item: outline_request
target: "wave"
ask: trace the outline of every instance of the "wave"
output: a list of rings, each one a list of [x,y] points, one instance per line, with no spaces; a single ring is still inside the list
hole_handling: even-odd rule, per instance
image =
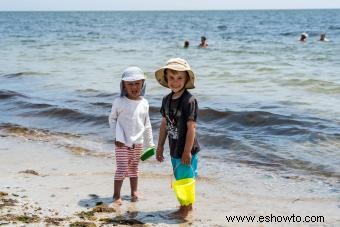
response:
[[[264,111],[242,111],[238,112],[234,111],[220,111],[212,109],[204,109],[199,111],[198,122],[199,122],[198,127],[202,131],[204,131],[204,140],[209,140],[209,136],[214,137],[221,134],[225,136],[235,135],[237,140],[241,138],[246,138],[254,141],[279,137],[279,140],[291,140],[318,143],[325,140],[335,138],[339,138],[340,132],[339,128],[340,128],[339,122],[322,119],[314,117],[290,115],[290,116],[282,115]],[[222,146],[222,144],[216,140],[208,143],[210,145]],[[223,140],[227,140],[226,136]]]
[[[15,124],[6,123],[4,124],[0,124],[0,130],[4,131],[9,134],[19,136],[23,136],[29,138],[48,138],[51,136],[56,135],[60,135],[65,137],[66,138],[79,138],[79,136],[77,135],[72,134],[68,133],[57,133],[59,132],[52,133],[48,130],[45,129],[31,128],[26,127]]]
[[[87,35],[96,36],[100,36],[100,33],[98,32],[88,32]]]
[[[339,126],[337,122],[331,122],[316,118],[309,118],[305,116],[288,116],[261,110],[253,111],[235,111],[225,110],[225,111],[208,108],[199,109],[198,117],[199,125],[203,130],[207,129],[207,133],[215,137],[217,132],[226,135],[227,131],[238,132],[257,131],[269,135],[292,136],[308,136],[315,139],[318,138],[317,134],[327,136],[333,134]],[[15,101],[11,100],[11,104],[17,111],[18,116],[30,117],[34,118],[39,117],[50,119],[60,120],[66,122],[79,122],[91,124],[95,124],[103,128],[107,126],[108,122],[108,117],[112,104],[107,101],[98,101],[80,102],[76,100],[78,109],[72,108],[72,106],[61,106],[43,102],[32,101],[26,96],[18,92],[5,90],[0,90],[0,99],[15,99]],[[159,121],[152,119],[160,119],[160,107],[151,105],[149,109],[151,121],[159,125]],[[89,95],[90,100],[94,97],[102,97],[107,94],[93,90],[85,90],[84,93]],[[90,111],[94,109],[98,112]]]
[[[20,77],[21,76],[25,74],[21,72],[17,73],[15,73],[2,75],[3,77],[10,78]]]
[[[288,85],[304,86],[307,85],[318,85],[325,86],[334,85],[335,83],[329,81],[313,79],[288,79],[290,80],[285,80],[284,83]]]
[[[290,80],[286,80],[279,82],[282,85],[289,86],[293,86],[304,87],[311,92],[329,94],[339,94],[340,92],[340,84],[339,84],[335,82],[322,80],[312,79],[288,79]]]
[[[62,107],[58,107],[54,106],[41,111],[35,112],[31,112],[32,116],[41,116],[45,117],[61,119],[69,121],[86,122],[90,122],[98,124],[107,124],[108,119],[107,116],[100,116],[90,113],[85,113],[79,110],[71,109]],[[25,113],[26,117],[28,113]]]
[[[198,135],[200,143],[205,145],[210,144],[207,146],[203,146],[202,155],[210,159],[218,157],[219,160],[223,162],[230,162],[243,164],[257,168],[261,168],[273,171],[289,172],[292,170],[313,175],[340,179],[340,175],[338,169],[334,164],[330,164],[324,161],[320,161],[320,156],[327,157],[334,156],[334,153],[328,154],[321,151],[319,154],[312,154],[307,150],[300,150],[296,153],[294,148],[292,149],[287,149],[287,147],[282,147],[259,140],[252,140],[252,138],[231,138],[232,132],[230,136],[224,135],[218,135],[214,136],[212,135],[200,134]],[[339,137],[334,139],[330,141],[339,141]],[[289,141],[286,146],[289,146]],[[301,155],[305,153],[307,155]]]
[[[281,136],[287,134],[290,136],[303,133],[308,134],[320,126],[316,126],[314,129],[300,128],[296,125],[302,126],[307,124],[314,125],[313,121],[318,119],[309,119],[310,122],[289,119],[289,117],[260,111],[242,112],[224,111],[220,111],[212,109],[203,109],[200,113],[200,120],[204,122],[198,126],[198,137],[205,153],[213,157],[218,157],[223,160],[237,162],[260,168],[269,168],[274,171],[292,169],[310,172],[316,175],[339,178],[339,173],[334,171],[334,167],[326,166],[321,163],[307,160],[300,154],[295,155],[293,151],[287,151],[276,144],[262,139],[258,136],[264,129],[270,132],[262,125],[277,125],[269,128],[276,129],[269,133],[272,135],[276,134]],[[6,135],[22,137],[30,140],[50,142],[61,146],[76,155],[89,155],[102,156],[102,152],[99,152],[95,149],[103,145],[96,145],[95,148],[88,146],[90,142],[80,134],[54,131],[57,129],[42,129],[6,123],[8,124],[0,124],[0,136]],[[69,119],[69,114],[75,114],[77,120],[82,113],[63,108],[57,108],[49,106],[47,109],[56,111],[59,113],[53,116],[63,118],[65,113]],[[318,137],[328,144],[333,141],[335,148],[340,140],[340,133],[331,137],[324,138]],[[266,120],[252,121],[249,126],[247,122],[249,117],[253,119],[260,116]],[[227,124],[235,124],[235,120],[240,126],[238,128],[239,132]],[[102,116],[104,121],[100,123],[107,125],[107,116]],[[283,119],[288,124],[281,126],[278,122]],[[299,129],[292,132],[287,125],[292,125],[291,129]],[[256,127],[255,131],[251,133],[251,127]],[[277,119],[266,122],[271,117]],[[244,133],[241,136],[236,133]],[[307,151],[298,151],[302,153]],[[244,124],[248,125],[244,128]],[[267,115],[267,118],[262,117]],[[108,141],[103,142],[108,144]],[[287,138],[291,141],[293,139]]]
[[[199,111],[199,118],[205,122],[209,122],[216,121],[220,122],[238,124],[249,127],[262,126],[286,125],[305,125],[309,123],[295,120],[291,117],[286,116],[272,113],[263,111],[243,111],[239,112],[229,111],[220,111],[208,108]]]
[[[285,33],[280,33],[280,35],[285,36],[291,36],[295,34],[296,33],[288,32],[283,32]]]
[[[224,31],[225,29],[226,31],[228,27],[225,25],[221,25],[217,26],[218,29]]]
[[[111,103],[101,102],[91,102],[90,104],[94,106],[95,106],[107,109],[111,109],[112,105]]]
[[[333,30],[340,30],[340,26],[331,25],[331,27],[330,25],[328,29]]]
[[[328,177],[332,177],[340,180],[340,173],[334,169],[330,168],[330,166],[305,160],[284,158],[274,154],[268,154],[262,155],[258,153],[252,153],[252,155],[242,156],[242,158],[238,157],[235,161],[241,163],[246,164],[249,166],[266,168],[272,171],[276,171],[281,170],[286,171],[292,169],[297,170],[319,176]]]
[[[15,91],[0,90],[0,99],[12,99],[20,97],[26,98],[24,100],[20,99],[13,102],[10,104],[15,105],[15,109],[19,111],[18,115],[26,117],[46,117],[52,119],[58,119],[67,121],[82,122],[86,122],[96,124],[107,124],[108,116],[102,115],[97,115],[93,113],[87,113],[80,110],[64,107],[59,106],[46,103],[36,103],[30,102],[30,99],[26,96],[20,93],[14,92]],[[107,103],[90,103],[91,105],[95,105],[104,107],[108,109],[111,105]]]
[[[68,151],[75,155],[86,155],[100,157],[112,158],[111,151],[100,149],[101,142],[90,141],[80,135],[71,133],[50,131],[51,130],[36,128],[32,128],[19,125],[6,123],[7,124],[0,124],[0,136],[5,137],[7,136],[22,137],[26,139],[34,141],[47,142],[51,143],[63,148]]]
[[[40,72],[28,71],[26,72],[11,73],[2,75],[2,77],[9,78],[16,78],[25,76],[40,75],[49,75],[49,73]]]
[[[14,91],[6,90],[0,90],[0,100],[3,99],[10,99],[16,97],[26,97],[26,96],[20,93]]]
[[[259,72],[271,72],[278,71],[278,69],[270,67],[259,67],[261,68],[257,68],[256,71]]]
[[[21,40],[22,45],[23,44],[30,43],[36,43],[37,41],[38,40],[30,39],[25,39]]]
[[[220,110],[208,108],[204,108],[199,110],[198,116],[199,126],[206,136],[212,136],[205,138],[208,145],[213,144],[222,145],[216,140],[218,133],[225,136],[230,132],[235,132],[243,135],[250,132],[256,134],[260,133],[269,136],[295,136],[299,139],[304,139],[307,141],[320,141],[339,132],[339,123],[305,116],[287,115],[278,114],[263,110],[249,111],[240,111]],[[52,104],[47,101],[33,101],[23,94],[14,91],[0,90],[0,100],[11,99],[10,103],[13,109],[18,110],[14,113],[19,117],[32,118],[42,117],[45,121],[49,119],[64,125],[73,122],[77,124],[84,123],[88,126],[95,125],[102,129],[108,126],[108,117],[112,103],[106,100],[106,96],[112,97],[113,95],[90,89],[85,90],[77,91],[78,96],[80,91],[90,101],[71,100],[76,102],[77,109],[73,108],[74,105],[70,105],[64,106]],[[149,109],[152,123],[155,124],[154,128],[159,127],[160,116],[159,107],[151,105]],[[97,98],[100,97],[102,101],[92,101],[93,97]],[[308,80],[308,83],[314,83],[314,81]]]
[[[117,93],[110,93],[102,92],[98,90],[94,89],[79,89],[75,91],[80,94],[78,95],[81,97],[115,97],[119,94]]]
[[[149,113],[152,114],[158,114],[159,113],[160,115],[160,107],[153,106],[149,106]]]

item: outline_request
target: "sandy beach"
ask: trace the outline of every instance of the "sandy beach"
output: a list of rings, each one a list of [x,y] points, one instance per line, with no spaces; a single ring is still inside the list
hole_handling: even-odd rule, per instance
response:
[[[299,191],[314,184],[311,180],[295,177],[278,178],[274,175],[269,176],[259,172],[239,166],[231,167],[231,172],[240,174],[227,175],[224,180],[203,176],[197,179],[197,197],[193,213],[187,219],[173,219],[168,216],[179,205],[170,187],[170,175],[143,172],[143,163],[141,163],[141,174],[139,186],[140,200],[135,203],[129,202],[129,182],[125,180],[122,191],[123,197],[123,205],[117,207],[112,204],[112,192],[114,168],[114,162],[112,157],[102,157],[70,152],[64,148],[56,146],[47,142],[31,140],[21,136],[15,136],[1,135],[0,140],[0,225],[15,226],[103,226],[107,225],[185,226],[189,225],[196,226],[339,226],[340,222],[339,215],[340,197],[336,194],[332,196],[299,196]],[[226,216],[248,216],[285,215],[289,216],[294,215],[302,216],[324,216],[324,222],[303,223],[267,222],[228,222]],[[159,164],[155,164],[155,168],[165,168]]]
[[[113,226],[117,225],[172,226],[340,226],[340,73],[340,9],[335,9],[233,10],[227,9],[207,10],[207,3],[201,6],[195,1],[195,8],[199,6],[206,10],[134,11],[97,11],[93,8],[89,11],[58,11],[53,7],[48,11],[0,11],[0,123],[0,226]],[[196,200],[193,211],[186,219],[176,219],[168,216],[180,206],[171,187],[171,169],[169,149],[165,148],[165,162],[160,164],[153,158],[140,163],[139,201],[131,204],[129,181],[125,180],[122,191],[123,205],[117,207],[112,204],[113,184],[115,165],[111,131],[108,122],[113,100],[119,96],[122,73],[128,66],[138,66],[146,73],[146,97],[148,101],[154,142],[158,141],[161,116],[160,109],[163,97],[171,92],[157,82],[154,72],[169,59],[177,57],[186,59],[197,76],[196,87],[190,91],[198,101],[197,137],[202,149],[199,154],[198,175],[196,182]],[[207,37],[208,48],[198,48],[201,36]],[[300,42],[299,38],[302,32],[309,34],[306,42]],[[319,42],[320,34],[325,32],[328,42]],[[182,48],[185,40],[190,42],[189,48]],[[8,2],[24,7],[13,0]]]

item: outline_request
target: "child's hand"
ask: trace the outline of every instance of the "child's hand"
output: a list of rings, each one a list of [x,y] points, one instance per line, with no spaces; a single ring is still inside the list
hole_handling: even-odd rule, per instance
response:
[[[114,143],[116,147],[123,147],[124,145],[125,144],[118,141],[115,141]]]
[[[157,161],[162,162],[164,161],[163,150],[164,152],[164,148],[163,146],[159,147],[161,146],[158,146],[156,152],[156,157]]]
[[[182,160],[182,164],[190,165],[191,163],[191,159],[192,157],[191,152],[183,152],[181,162]]]

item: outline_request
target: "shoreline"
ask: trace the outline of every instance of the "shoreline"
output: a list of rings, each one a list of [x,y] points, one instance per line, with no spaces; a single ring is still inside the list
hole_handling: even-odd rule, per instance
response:
[[[232,166],[224,179],[203,176],[197,179],[196,188],[196,200],[192,214],[186,220],[172,219],[167,216],[179,206],[170,185],[170,174],[156,173],[148,171],[140,162],[140,171],[139,184],[140,200],[134,204],[129,201],[129,181],[125,179],[122,190],[123,205],[118,207],[112,204],[112,199],[114,168],[114,158],[84,155],[77,155],[68,151],[64,148],[45,142],[28,140],[21,137],[0,136],[0,192],[8,194],[0,196],[0,225],[22,225],[26,219],[17,220],[18,216],[24,215],[33,218],[28,226],[37,226],[55,225],[66,226],[77,221],[91,222],[98,226],[104,225],[108,223],[124,226],[132,224],[154,226],[176,226],[180,225],[207,226],[270,226],[279,223],[228,223],[226,217],[231,215],[244,216],[287,215],[312,216],[325,216],[325,223],[311,223],[310,225],[334,226],[340,224],[338,213],[340,209],[340,199],[339,192],[325,194],[321,193],[327,187],[321,183],[295,178],[285,179],[260,171],[254,171],[250,168]],[[316,193],[305,193],[306,188],[310,187],[316,189],[317,184],[323,189]],[[155,164],[155,169],[169,167],[169,163],[161,164]],[[285,223],[290,226],[306,226],[306,223]],[[91,213],[95,214],[89,217],[84,214]],[[205,166],[199,166],[203,173]],[[106,207],[115,209],[109,212]],[[102,210],[94,213],[93,209]],[[95,205],[105,206],[99,208]]]

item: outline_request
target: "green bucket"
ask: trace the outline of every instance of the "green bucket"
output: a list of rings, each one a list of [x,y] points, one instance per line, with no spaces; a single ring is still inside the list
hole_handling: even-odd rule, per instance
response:
[[[154,147],[150,147],[146,149],[141,156],[140,159],[143,161],[147,160],[149,158],[155,154],[155,149]]]

